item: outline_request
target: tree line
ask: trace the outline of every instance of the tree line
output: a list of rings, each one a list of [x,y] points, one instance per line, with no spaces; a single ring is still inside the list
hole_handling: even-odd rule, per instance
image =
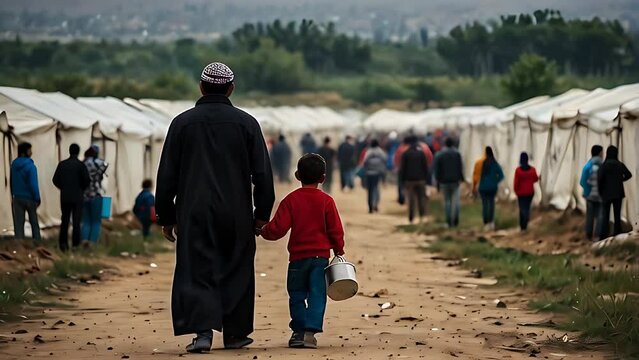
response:
[[[197,96],[197,88],[194,84],[203,66],[214,59],[229,63],[237,74],[238,91],[245,93],[285,94],[300,91],[332,91],[354,101],[366,104],[388,100],[472,102],[489,101],[496,104],[504,104],[508,99],[493,101],[497,96],[478,101],[473,87],[480,83],[489,88],[500,80],[482,80],[485,76],[506,77],[526,73],[527,69],[544,69],[544,78],[551,78],[571,74],[586,78],[598,78],[594,85],[606,86],[611,78],[636,79],[639,70],[634,40],[617,21],[589,20],[565,20],[558,11],[542,10],[529,15],[503,16],[499,20],[484,25],[476,22],[453,28],[448,35],[429,42],[424,32],[422,41],[378,42],[340,33],[332,23],[321,24],[310,20],[285,23],[277,19],[271,23],[246,24],[221,39],[205,42],[188,39],[166,42],[73,41],[64,43],[55,41],[26,42],[18,38],[12,41],[0,41],[0,84],[35,88],[46,91],[62,91],[74,96],[111,95],[121,97],[193,98]],[[519,75],[519,80],[503,81],[503,92],[511,94],[510,101],[528,94],[516,84],[523,81]],[[513,65],[526,54],[536,54],[540,59],[523,58],[528,65],[513,72]],[[575,84],[564,82],[563,87]]]

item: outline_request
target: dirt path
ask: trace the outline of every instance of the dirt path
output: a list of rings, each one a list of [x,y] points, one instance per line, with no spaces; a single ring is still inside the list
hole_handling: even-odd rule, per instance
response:
[[[120,270],[127,276],[116,277],[65,296],[74,298],[70,309],[56,308],[47,310],[45,320],[32,320],[0,326],[0,334],[10,341],[0,344],[0,359],[42,358],[53,359],[169,359],[183,356],[203,358],[238,359],[337,359],[350,358],[373,359],[405,358],[452,359],[521,359],[530,357],[528,352],[507,351],[498,346],[522,346],[524,340],[532,340],[539,343],[552,335],[559,336],[564,334],[542,328],[517,326],[518,323],[543,321],[548,315],[532,313],[526,309],[527,298],[521,292],[510,289],[478,288],[472,284],[482,281],[466,277],[466,272],[441,261],[431,260],[432,255],[418,250],[419,239],[414,235],[395,232],[395,226],[406,221],[402,218],[384,213],[396,213],[400,209],[391,203],[394,189],[388,188],[384,190],[382,214],[370,215],[366,212],[363,191],[358,189],[355,193],[335,195],[347,230],[347,258],[357,264],[361,290],[365,295],[386,288],[390,293],[380,298],[359,296],[344,302],[329,302],[325,324],[325,333],[318,336],[320,348],[316,350],[291,350],[286,347],[289,334],[285,276],[287,263],[286,242],[270,243],[259,240],[256,264],[257,290],[254,343],[249,349],[236,351],[216,351],[208,355],[186,355],[183,350],[190,337],[172,337],[169,300],[173,266],[173,254],[164,254],[152,259],[158,268],[149,267],[151,260],[127,261]],[[604,358],[604,353],[577,353],[542,345],[538,356],[551,359],[572,358]],[[380,312],[379,303],[395,302],[396,308]],[[498,298],[506,302],[508,309],[497,308],[492,301]],[[221,336],[215,336],[215,347],[221,348]],[[34,342],[35,335],[40,335],[44,342]],[[136,273],[147,270],[151,273],[141,276]],[[25,334],[13,334],[19,330],[27,330]],[[278,194],[286,194],[286,189],[279,189]],[[59,319],[65,323],[53,326]]]

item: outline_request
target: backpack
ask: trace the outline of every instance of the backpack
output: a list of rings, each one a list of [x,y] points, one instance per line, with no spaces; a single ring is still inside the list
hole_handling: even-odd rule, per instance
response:
[[[591,169],[587,182],[591,186],[591,190],[587,198],[587,200],[598,202],[601,202],[601,197],[599,193],[598,184],[598,174],[602,164],[597,163],[593,163]]]

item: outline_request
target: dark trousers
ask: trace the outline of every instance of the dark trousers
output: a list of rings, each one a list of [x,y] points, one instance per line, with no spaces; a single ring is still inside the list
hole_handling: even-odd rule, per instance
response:
[[[482,200],[482,209],[483,223],[488,224],[494,222],[495,212],[495,200],[496,192],[479,192]]]
[[[521,230],[527,230],[528,224],[530,217],[531,208],[533,197],[532,195],[530,196],[522,196],[518,197],[519,213],[519,222]]]
[[[83,201],[78,201],[76,202],[62,202],[61,205],[62,214],[59,238],[59,246],[62,251],[66,251],[69,247],[68,240],[68,229],[71,218],[73,226],[72,235],[72,243],[73,247],[79,246],[81,234],[81,225]]]
[[[32,236],[34,240],[41,240],[40,230],[37,215],[37,203],[33,201],[17,198],[13,198],[12,206],[14,226],[15,239],[24,239],[25,237],[24,231],[25,217],[25,212],[28,216],[32,231]]]
[[[602,212],[602,202],[587,200],[586,219],[585,227],[586,237],[592,241],[593,236],[600,236],[603,221]]]
[[[142,226],[142,233],[144,238],[148,238],[150,236],[150,232],[152,224],[152,223],[151,219],[139,219],[140,222]]]
[[[427,199],[426,194],[426,181],[407,181],[404,182],[406,194],[408,198],[409,208],[409,221],[412,222],[414,218],[416,207],[418,212],[420,219],[426,214]]]
[[[379,185],[382,175],[366,175],[366,183],[368,200],[369,212],[377,211],[380,200],[380,192]]]
[[[405,187],[402,179],[400,175],[401,174],[397,174],[397,180],[398,198],[397,202],[401,205],[405,204],[406,198]]]
[[[622,232],[621,227],[621,211],[622,199],[603,200],[602,204],[602,223],[601,228],[600,239],[606,239],[609,235],[609,230],[610,208],[612,205],[613,209],[614,225],[613,236],[620,234]]]
[[[459,183],[440,183],[439,187],[444,197],[445,218],[447,223],[450,227],[454,227],[458,226],[461,205],[460,200],[460,188]]]
[[[328,265],[328,259],[317,257],[290,262],[288,270],[287,287],[289,298],[289,305],[291,320],[290,327],[293,332],[303,332],[307,331],[315,333],[323,332],[323,321],[327,300],[327,291],[324,270]]]

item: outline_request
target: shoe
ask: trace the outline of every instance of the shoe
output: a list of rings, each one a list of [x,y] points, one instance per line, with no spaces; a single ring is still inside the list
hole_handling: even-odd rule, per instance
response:
[[[211,331],[210,336],[208,334],[198,333],[195,339],[193,339],[191,344],[187,345],[186,350],[189,353],[197,353],[210,352],[212,345],[212,340],[213,336]]]
[[[288,346],[291,348],[303,348],[305,344],[304,343],[305,334],[302,332],[293,332],[289,341]]]
[[[304,334],[303,347],[306,348],[317,349],[317,339],[315,338],[315,334],[311,332],[305,332]]]
[[[249,345],[253,343],[254,340],[248,337],[236,337],[230,336],[224,338],[224,345],[225,349],[240,349]]]

